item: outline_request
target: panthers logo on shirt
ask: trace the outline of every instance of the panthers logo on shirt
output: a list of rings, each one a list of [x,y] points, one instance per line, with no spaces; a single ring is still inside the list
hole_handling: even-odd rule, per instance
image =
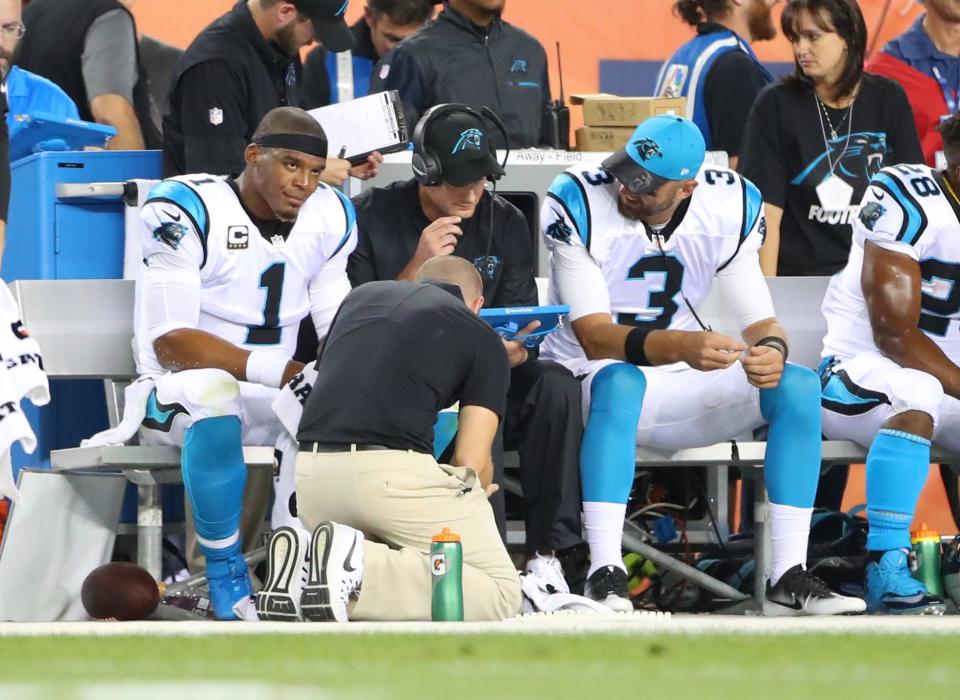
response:
[[[873,231],[877,222],[883,215],[886,211],[886,208],[876,202],[869,202],[862,207],[859,216],[860,221],[868,230]]]
[[[174,250],[178,249],[187,229],[183,224],[171,221],[168,221],[163,223],[153,231],[154,238],[164,243]]]
[[[563,219],[558,217],[555,222],[549,225],[546,230],[546,234],[557,241],[564,243],[570,243],[572,231],[571,227],[565,223]]]

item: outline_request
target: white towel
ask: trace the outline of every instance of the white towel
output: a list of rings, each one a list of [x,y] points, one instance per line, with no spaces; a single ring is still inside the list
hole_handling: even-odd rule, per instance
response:
[[[610,609],[603,605],[586,597],[570,593],[557,593],[547,580],[531,572],[521,572],[519,576],[523,595],[523,606],[522,611],[525,615],[540,612],[551,612],[568,611],[582,613],[611,613]]]
[[[281,424],[282,428],[275,445],[275,454],[279,461],[274,468],[274,502],[271,517],[271,526],[274,530],[282,526],[302,528],[296,516],[291,508],[293,495],[295,491],[295,464],[298,445],[296,436],[304,405],[318,374],[311,363],[299,374],[282,387],[272,405],[273,410]]]
[[[4,378],[4,391],[2,395],[5,399],[18,401],[26,395],[34,405],[40,406],[49,403],[50,398],[48,381],[44,372],[40,347],[22,324],[20,311],[6,284],[0,280],[0,358],[7,373]]]
[[[14,443],[19,442],[24,451],[29,454],[35,450],[37,442],[35,435],[20,407],[20,399],[15,397],[15,392],[9,381],[11,372],[0,367],[0,498],[5,497],[17,502],[20,500],[20,494],[16,486],[13,476],[10,450]]]
[[[121,421],[116,427],[102,431],[88,438],[80,441],[81,447],[95,447],[124,444],[135,436],[145,416],[148,397],[155,387],[155,380],[150,377],[140,377],[125,388],[124,393],[124,413]]]

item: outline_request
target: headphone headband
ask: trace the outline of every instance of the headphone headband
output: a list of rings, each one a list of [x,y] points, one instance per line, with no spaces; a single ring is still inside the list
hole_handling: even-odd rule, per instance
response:
[[[425,143],[428,131],[433,122],[446,114],[459,112],[473,116],[483,126],[485,117],[491,121],[503,136],[506,147],[506,155],[509,156],[509,138],[503,122],[493,110],[484,105],[480,113],[463,103],[442,103],[434,106],[427,110],[415,126],[412,140],[414,147],[412,163],[415,178],[422,184],[428,186],[439,185],[442,181],[442,165],[436,155]],[[487,135],[489,150],[496,161],[496,151]],[[499,179],[498,175],[490,179]],[[503,166],[507,163],[504,157]]]

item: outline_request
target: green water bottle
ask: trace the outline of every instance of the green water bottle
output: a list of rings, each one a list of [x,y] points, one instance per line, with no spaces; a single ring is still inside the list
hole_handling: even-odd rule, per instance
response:
[[[939,532],[928,528],[923,522],[920,529],[911,532],[911,543],[916,556],[917,565],[913,577],[924,583],[930,593],[939,597],[943,597],[943,583],[941,575],[941,541]]]
[[[433,621],[460,621],[464,620],[462,581],[462,548],[459,535],[453,533],[447,528],[443,528],[442,532],[432,538],[430,561],[432,577],[432,597],[431,612]]]

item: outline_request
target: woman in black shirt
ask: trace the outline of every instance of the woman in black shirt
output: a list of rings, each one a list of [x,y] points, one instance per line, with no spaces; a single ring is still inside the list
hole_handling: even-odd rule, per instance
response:
[[[846,263],[851,243],[851,223],[870,178],[885,166],[900,163],[922,163],[923,158],[908,101],[902,88],[890,79],[863,73],[867,31],[863,17],[855,0],[789,0],[780,20],[783,31],[794,47],[796,71],[782,82],[766,87],[757,97],[748,120],[738,170],[758,186],[766,202],[767,238],[759,256],[766,275],[824,275],[838,272]]]

